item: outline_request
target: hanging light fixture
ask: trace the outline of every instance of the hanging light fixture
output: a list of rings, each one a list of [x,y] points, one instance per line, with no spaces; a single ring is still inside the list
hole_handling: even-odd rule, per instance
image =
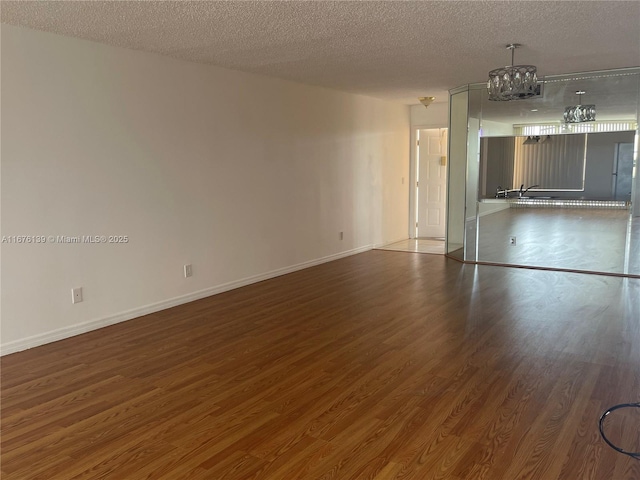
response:
[[[581,98],[586,92],[582,90],[579,90],[575,92],[579,97],[578,105],[565,107],[564,118],[565,123],[580,123],[584,122],[595,121],[596,109],[595,105],[582,105]]]
[[[429,97],[419,97],[419,101],[426,107],[424,108],[428,108],[431,103],[435,100],[435,97],[431,96],[427,96]]]
[[[514,65],[514,50],[522,45],[515,43],[506,46],[507,49],[511,50],[511,65],[496,69],[490,71],[487,85],[489,96],[489,100],[496,101],[506,101],[529,98],[538,95],[540,91],[537,78],[537,68],[532,65]]]

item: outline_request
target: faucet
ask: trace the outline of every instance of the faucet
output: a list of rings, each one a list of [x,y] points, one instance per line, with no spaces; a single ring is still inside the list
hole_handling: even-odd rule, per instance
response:
[[[530,189],[539,187],[539,185],[532,185],[524,189],[524,185],[523,183],[520,187],[519,192],[519,197],[521,197],[529,191]]]

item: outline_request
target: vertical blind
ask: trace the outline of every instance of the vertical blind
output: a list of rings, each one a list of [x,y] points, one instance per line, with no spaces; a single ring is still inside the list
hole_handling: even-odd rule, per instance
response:
[[[484,196],[493,196],[498,189],[509,189],[513,187],[514,159],[514,155],[516,138],[512,137],[483,137],[481,140],[482,153],[481,158],[486,159],[483,163],[482,189],[481,194]]]
[[[517,137],[515,144],[515,152],[513,178],[513,184],[516,188],[522,184],[526,187],[539,184],[539,189],[562,190],[584,190],[585,159],[586,153],[586,134],[571,134],[566,135],[549,137],[542,136],[537,143],[524,144],[528,137]]]
[[[556,123],[528,125],[514,125],[514,134],[519,136],[522,135],[537,135],[558,134],[581,133],[588,133],[607,132],[637,130],[638,126],[637,122],[633,121],[596,121],[594,122],[578,123],[576,124]]]

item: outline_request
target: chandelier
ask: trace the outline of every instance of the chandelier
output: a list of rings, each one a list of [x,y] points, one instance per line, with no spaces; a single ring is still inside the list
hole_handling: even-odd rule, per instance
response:
[[[537,78],[537,67],[530,65],[514,65],[514,51],[522,45],[515,43],[506,46],[507,49],[511,50],[511,66],[507,66],[489,71],[489,78],[487,85],[489,96],[489,100],[496,101],[508,101],[529,98],[539,94],[539,90]]]
[[[578,105],[565,107],[564,118],[565,123],[580,123],[584,122],[595,121],[596,109],[595,105],[582,105],[581,96],[587,92],[580,90],[575,92],[579,97]]]

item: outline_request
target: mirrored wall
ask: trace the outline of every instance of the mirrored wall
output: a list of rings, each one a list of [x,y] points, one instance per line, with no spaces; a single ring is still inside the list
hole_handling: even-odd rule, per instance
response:
[[[640,68],[625,69],[548,77],[543,80],[541,95],[529,99],[503,102],[489,101],[485,84],[467,85],[450,91],[449,180],[447,239],[447,254],[463,261],[640,276],[640,182],[638,168],[638,117],[640,97]],[[595,105],[596,120],[582,123],[564,123],[565,108],[579,102]]]

